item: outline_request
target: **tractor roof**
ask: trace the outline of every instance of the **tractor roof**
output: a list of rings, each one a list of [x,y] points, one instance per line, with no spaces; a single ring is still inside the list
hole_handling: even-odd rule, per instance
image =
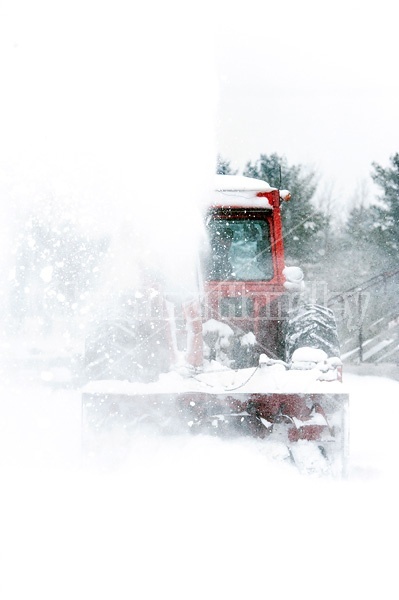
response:
[[[235,207],[272,209],[268,199],[264,196],[258,196],[259,191],[262,193],[275,191],[277,189],[272,187],[265,181],[243,176],[227,175],[216,175],[215,190],[215,194],[213,198],[213,203],[215,206],[228,207]]]
[[[219,191],[234,191],[269,192],[277,188],[271,187],[267,182],[257,179],[243,176],[231,175],[216,175],[216,182],[215,189]]]

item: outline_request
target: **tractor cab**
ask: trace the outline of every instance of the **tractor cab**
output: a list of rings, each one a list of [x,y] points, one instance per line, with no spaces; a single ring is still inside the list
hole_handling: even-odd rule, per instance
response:
[[[235,333],[243,334],[252,333],[264,348],[277,358],[281,353],[279,338],[279,325],[285,305],[284,253],[280,209],[282,198],[287,199],[288,192],[281,193],[264,181],[246,177],[219,175],[216,179],[216,183],[213,201],[208,210],[206,220],[209,243],[209,249],[204,268],[206,296],[205,311],[205,320],[212,319],[228,323]]]

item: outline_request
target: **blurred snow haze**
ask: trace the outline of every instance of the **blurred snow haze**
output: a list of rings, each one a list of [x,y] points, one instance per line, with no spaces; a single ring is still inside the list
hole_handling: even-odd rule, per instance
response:
[[[111,234],[118,274],[124,265],[126,278],[131,274],[135,260],[125,260],[137,251],[137,235],[142,232],[141,242],[147,247],[160,246],[162,253],[179,255],[182,244],[196,244],[199,222],[193,215],[211,186],[216,160],[214,133],[217,91],[213,54],[213,19],[207,7],[189,7],[178,1],[137,6],[123,1],[95,3],[91,1],[59,3],[42,0],[34,3],[15,1],[1,4],[0,33],[2,95],[0,101],[0,187],[3,229],[14,233],[31,212],[45,216],[51,203],[60,220],[67,217],[87,235]]]

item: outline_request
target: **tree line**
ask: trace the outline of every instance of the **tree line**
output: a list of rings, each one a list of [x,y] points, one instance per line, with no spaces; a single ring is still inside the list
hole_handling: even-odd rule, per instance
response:
[[[303,164],[290,165],[285,157],[273,153],[260,155],[257,160],[247,162],[242,175],[267,181],[272,187],[291,190],[292,201],[284,204],[282,212],[284,238],[287,263],[303,266],[308,279],[325,281],[331,293],[341,292],[350,287],[355,286],[384,271],[398,267],[399,236],[399,153],[393,154],[387,167],[372,162],[370,175],[379,190],[377,197],[370,202],[362,195],[352,199],[352,206],[345,217],[341,199],[335,199],[330,192],[318,192],[317,172]],[[231,161],[219,155],[217,165],[217,174],[239,174],[231,166]]]

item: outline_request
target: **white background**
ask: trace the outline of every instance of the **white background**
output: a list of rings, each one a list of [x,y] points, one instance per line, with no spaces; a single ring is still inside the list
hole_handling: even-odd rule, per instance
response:
[[[261,153],[277,152],[286,156],[290,163],[301,163],[313,166],[322,178],[322,188],[331,189],[345,204],[369,177],[372,161],[388,166],[390,156],[398,151],[399,126],[397,116],[399,85],[396,75],[395,58],[398,52],[398,42],[396,33],[397,7],[389,0],[378,2],[352,0],[322,3],[310,0],[298,3],[291,0],[269,3],[251,0],[224,11],[218,46],[221,82],[219,121],[219,146],[221,153],[241,168],[250,160],[255,161]]]

